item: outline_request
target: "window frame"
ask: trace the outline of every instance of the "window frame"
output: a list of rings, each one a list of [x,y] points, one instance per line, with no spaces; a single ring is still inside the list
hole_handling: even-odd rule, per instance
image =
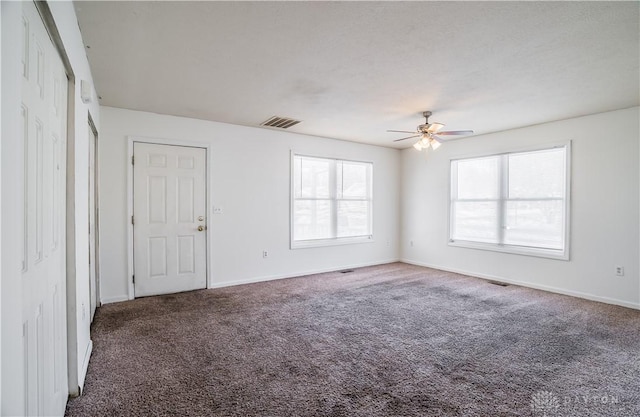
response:
[[[468,155],[451,158],[449,162],[448,225],[448,246],[492,251],[497,252],[569,261],[570,257],[571,201],[571,140],[563,142],[547,144],[510,150],[502,152]],[[466,240],[453,240],[454,219],[453,206],[454,201],[453,194],[454,181],[453,163],[457,161],[484,158],[550,150],[558,148],[565,148],[565,185],[564,200],[565,204],[564,211],[564,246],[562,250],[498,243],[481,242]],[[500,162],[501,167],[499,179],[500,185],[498,200],[498,226],[501,230],[504,225],[504,210],[507,202],[514,200],[508,198],[508,177],[503,157]],[[498,240],[502,241],[503,236],[500,232]]]
[[[289,215],[290,225],[290,249],[297,249],[315,247],[333,246],[362,243],[370,243],[374,242],[373,228],[373,208],[374,198],[373,194],[374,182],[374,161],[341,158],[336,156],[323,156],[292,151],[290,153],[290,211]],[[295,179],[295,157],[320,159],[321,160],[331,160],[335,164],[338,162],[349,162],[370,165],[369,197],[368,200],[343,198],[338,198],[335,189],[330,189],[330,194],[328,199],[332,204],[331,217],[332,228],[337,232],[337,202],[342,200],[365,201],[369,202],[368,226],[370,233],[362,236],[334,237],[320,239],[300,240],[294,240],[294,227],[295,221],[294,216],[295,204],[296,200],[294,187]],[[329,175],[334,187],[336,184],[337,171],[329,172]]]

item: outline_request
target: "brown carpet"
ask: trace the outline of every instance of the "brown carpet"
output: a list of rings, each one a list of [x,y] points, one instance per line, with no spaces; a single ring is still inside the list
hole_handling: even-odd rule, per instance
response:
[[[337,272],[276,281],[148,298],[104,306],[97,312],[92,330],[94,346],[83,395],[67,404],[67,416],[514,416],[640,416],[640,311],[514,286],[500,287],[479,279],[400,263],[358,269],[345,275]]]

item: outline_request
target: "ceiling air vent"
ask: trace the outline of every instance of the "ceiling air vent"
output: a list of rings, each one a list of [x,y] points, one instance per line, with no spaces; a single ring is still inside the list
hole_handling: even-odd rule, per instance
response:
[[[279,128],[286,129],[297,124],[301,122],[301,121],[283,117],[274,116],[269,119],[265,121],[260,124],[261,126],[274,127]]]

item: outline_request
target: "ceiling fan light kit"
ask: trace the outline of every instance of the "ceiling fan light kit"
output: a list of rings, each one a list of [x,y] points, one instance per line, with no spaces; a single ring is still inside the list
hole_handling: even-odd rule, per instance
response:
[[[436,140],[432,135],[423,134],[421,137],[413,146],[416,150],[420,151],[424,149],[426,150],[430,148],[434,150],[438,149],[440,147],[441,143]]]
[[[450,131],[440,131],[445,125],[437,122],[429,123],[428,118],[432,115],[432,111],[425,111],[422,113],[425,118],[425,123],[418,126],[415,132],[409,131],[388,130],[388,132],[411,133],[414,135],[394,140],[394,142],[419,137],[418,141],[412,146],[419,151],[430,148],[434,150],[438,149],[444,140],[444,139],[436,135],[452,136],[450,135],[465,135],[472,134],[474,130]]]

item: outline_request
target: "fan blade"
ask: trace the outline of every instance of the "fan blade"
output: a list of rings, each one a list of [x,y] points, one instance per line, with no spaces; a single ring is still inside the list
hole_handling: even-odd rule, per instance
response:
[[[472,130],[461,130],[459,131],[446,131],[436,133],[439,135],[464,135],[473,134],[474,131]]]
[[[396,130],[395,130],[387,130],[387,132],[404,133],[414,133],[414,134],[418,132],[414,131],[410,131]]]
[[[457,137],[453,136],[449,136],[444,138],[439,138],[442,143],[448,143],[450,142],[462,140],[469,139],[473,138],[475,136],[459,136]]]
[[[412,138],[420,136],[421,135],[415,135],[407,137],[406,137],[394,140],[394,142],[396,142]]]
[[[436,123],[431,123],[427,129],[427,132],[432,133],[436,133],[446,125],[440,123],[434,122]]]
[[[444,141],[443,139],[435,135],[430,136],[436,141],[440,143],[443,143]]]

